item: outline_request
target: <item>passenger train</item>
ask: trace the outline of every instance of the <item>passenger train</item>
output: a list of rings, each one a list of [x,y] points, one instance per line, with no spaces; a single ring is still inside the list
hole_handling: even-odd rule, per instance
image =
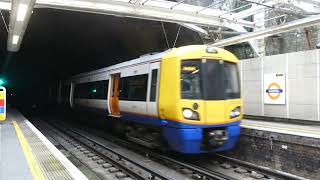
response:
[[[242,117],[242,104],[237,59],[233,54],[223,49],[204,45],[191,45],[172,49],[160,53],[144,55],[136,59],[93,71],[76,75],[60,82],[58,101],[60,105],[67,105],[74,110],[80,111],[88,110],[104,114],[105,120],[113,124],[114,129],[119,133],[124,135],[130,140],[143,145],[154,148],[161,148],[166,147],[171,150],[187,154],[207,153],[230,150],[236,145],[240,132],[240,121]]]

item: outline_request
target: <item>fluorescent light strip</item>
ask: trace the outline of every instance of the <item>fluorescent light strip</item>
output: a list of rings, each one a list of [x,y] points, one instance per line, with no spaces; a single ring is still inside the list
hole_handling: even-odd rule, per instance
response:
[[[0,2],[0,9],[3,10],[11,10],[11,2]]]
[[[20,37],[17,35],[13,35],[12,42],[12,44],[16,45],[18,42]]]
[[[27,13],[28,7],[28,5],[24,4],[19,4],[16,18],[17,21],[24,21],[25,18]]]

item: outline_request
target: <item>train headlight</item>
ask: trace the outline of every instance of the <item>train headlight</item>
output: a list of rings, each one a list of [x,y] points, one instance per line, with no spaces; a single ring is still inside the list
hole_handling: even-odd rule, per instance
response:
[[[192,120],[199,120],[199,116],[198,112],[194,111],[191,109],[187,108],[183,108],[183,113],[182,111],[184,118]]]
[[[230,118],[235,118],[240,116],[241,115],[241,111],[240,107],[238,107],[234,109],[230,112]]]

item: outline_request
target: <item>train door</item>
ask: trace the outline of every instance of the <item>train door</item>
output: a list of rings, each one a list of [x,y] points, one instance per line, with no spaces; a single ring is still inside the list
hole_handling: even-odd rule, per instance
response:
[[[120,115],[119,106],[119,97],[118,92],[120,77],[120,73],[116,73],[118,74],[112,74],[111,77],[111,81],[112,83],[111,88],[111,92],[109,96],[109,105],[111,113],[111,115],[115,116],[119,116]]]
[[[150,63],[149,73],[148,84],[147,109],[147,113],[154,116],[158,116],[158,93],[159,85],[160,63],[152,63],[151,65]]]

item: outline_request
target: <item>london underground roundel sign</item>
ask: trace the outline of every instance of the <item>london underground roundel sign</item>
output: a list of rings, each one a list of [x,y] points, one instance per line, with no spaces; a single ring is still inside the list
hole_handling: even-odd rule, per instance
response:
[[[264,77],[264,103],[267,104],[285,104],[286,102],[286,89],[285,74],[283,73],[274,73],[270,74],[265,74]]]

